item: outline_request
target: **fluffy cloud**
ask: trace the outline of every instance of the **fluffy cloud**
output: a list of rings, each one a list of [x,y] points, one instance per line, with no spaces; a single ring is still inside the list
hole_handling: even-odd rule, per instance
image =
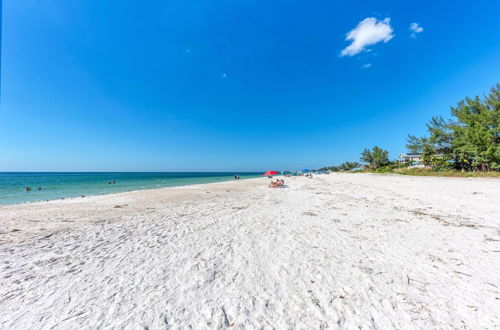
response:
[[[368,64],[363,64],[361,67],[361,69],[367,69],[373,66],[372,65],[371,63],[366,63]]]
[[[415,38],[417,34],[423,32],[424,29],[420,26],[419,25],[418,23],[414,22],[410,24],[409,30],[412,31],[410,37]]]
[[[345,40],[352,41],[351,44],[341,51],[341,56],[353,56],[363,51],[368,46],[382,42],[386,43],[394,37],[393,30],[390,25],[390,17],[380,21],[372,17],[368,17],[363,20],[352,30],[346,34]]]

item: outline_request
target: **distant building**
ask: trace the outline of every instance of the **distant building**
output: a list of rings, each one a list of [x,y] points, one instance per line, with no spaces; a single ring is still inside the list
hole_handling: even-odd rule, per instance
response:
[[[410,164],[410,167],[424,167],[423,161],[421,153],[401,153],[399,157],[399,163],[402,164]]]

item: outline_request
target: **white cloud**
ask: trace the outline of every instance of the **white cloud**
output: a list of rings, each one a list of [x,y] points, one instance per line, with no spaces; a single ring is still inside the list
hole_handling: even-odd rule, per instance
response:
[[[368,17],[363,20],[352,30],[346,34],[345,40],[353,42],[351,44],[341,51],[341,56],[353,56],[363,51],[368,46],[382,42],[386,43],[394,37],[393,30],[390,25],[390,17],[380,21],[373,17]]]
[[[368,64],[363,64],[361,67],[361,69],[367,69],[373,66],[372,65],[371,63],[366,63]]]
[[[412,31],[410,37],[414,38],[418,35],[416,34],[423,32],[424,29],[421,26],[420,27],[418,23],[414,22],[410,24],[409,30]]]

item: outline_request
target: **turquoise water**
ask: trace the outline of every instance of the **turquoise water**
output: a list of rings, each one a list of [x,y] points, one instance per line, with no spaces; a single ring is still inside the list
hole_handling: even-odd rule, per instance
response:
[[[0,204],[4,205],[55,199],[112,193],[154,188],[216,182],[234,180],[235,173],[223,172],[163,172],[159,173],[143,172],[92,172],[65,173],[17,172],[0,172]],[[238,173],[241,179],[259,177],[263,173]],[[31,187],[32,191],[25,191],[25,187]],[[114,184],[108,184],[114,180]]]

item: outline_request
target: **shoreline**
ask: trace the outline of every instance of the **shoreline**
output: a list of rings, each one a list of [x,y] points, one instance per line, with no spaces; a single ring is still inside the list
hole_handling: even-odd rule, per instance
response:
[[[105,196],[130,193],[133,192],[178,188],[190,186],[213,184],[237,181],[233,179],[227,179],[214,182],[196,183],[192,183],[170,186],[166,186],[155,188],[141,188],[118,192],[114,192],[76,196],[57,198],[45,200],[28,201],[19,203],[5,204],[0,203],[0,209],[6,207],[35,204],[40,204],[57,201],[72,200],[78,200],[82,198],[86,198],[100,196]],[[469,179],[483,179],[487,180],[494,179],[500,179],[500,176],[459,176],[437,175],[428,175],[410,174],[392,173],[362,172],[332,172],[328,175],[353,175],[366,174],[370,175],[391,176],[419,177],[438,178]],[[251,178],[243,178],[238,181],[259,179],[262,177],[253,177]],[[66,172],[69,173],[95,173],[93,172]],[[38,173],[60,173],[58,172],[35,172]],[[274,176],[282,176],[280,173]],[[94,172],[97,173],[108,173],[106,172]],[[188,174],[192,172],[184,172]],[[19,173],[25,173],[24,171]],[[109,173],[115,173],[114,171]],[[127,171],[122,173],[128,173]],[[156,173],[155,171],[150,173]],[[323,177],[323,174],[319,175]]]
[[[141,188],[124,191],[101,193],[77,196],[62,197],[53,199],[19,202],[21,203],[4,204],[0,203],[0,209],[7,207],[35,204],[40,204],[57,201],[72,200],[78,200],[84,198],[122,194],[134,192],[143,191],[167,189],[178,188],[187,186],[191,186],[222,183],[227,182],[237,181],[233,179],[214,181],[216,182],[191,183],[153,188]],[[379,173],[375,172],[332,172],[328,175],[339,175],[337,174],[346,175],[356,175],[363,174],[387,176],[423,177],[434,178],[474,179],[483,179],[487,180],[494,179],[500,179],[500,176],[464,176],[442,175],[437,174],[427,175],[400,173],[388,173],[383,172]],[[134,172],[32,172],[35,173],[136,173]],[[261,177],[252,177],[250,178],[243,178],[238,181],[258,179]],[[162,172],[146,172],[149,173],[164,173]],[[5,173],[19,173],[17,172],[2,172]],[[194,172],[179,172],[182,173],[196,173]],[[18,172],[21,173],[32,173],[30,172]],[[280,176],[281,174],[276,175]]]
[[[190,195],[188,192],[194,190],[199,192],[224,190],[222,191],[227,192],[231,189],[236,190],[246,186],[244,183],[252,184],[254,182],[267,187],[267,178],[261,177],[256,178],[249,178],[238,180],[232,180],[204,183],[188,184],[184,185],[149,189],[142,189],[123,192],[114,192],[106,194],[90,195],[83,197],[72,197],[61,199],[13,204],[0,205],[0,209],[3,213],[3,219],[0,214],[0,225],[0,246],[9,240],[6,241],[7,236],[19,236],[23,230],[11,224],[9,229],[9,220],[21,218],[21,223],[30,222],[26,218],[35,213],[39,215],[47,209],[52,212],[48,214],[49,220],[53,217],[59,218],[58,211],[65,215],[64,208],[70,208],[74,205],[85,207],[92,207],[100,209],[107,215],[117,212],[122,207],[115,207],[124,204],[124,201],[131,201],[152,198],[165,194],[168,200],[169,195],[183,194]],[[54,224],[50,224],[51,230],[66,229],[74,226],[66,226],[65,223],[57,222]],[[38,233],[34,233],[32,229],[28,231],[32,234],[29,238],[36,237]],[[45,228],[37,228],[43,231],[42,235],[45,235]],[[78,218],[78,215],[71,217],[74,222],[73,218]],[[62,219],[63,222],[69,221]],[[166,203],[170,203],[167,199]]]
[[[21,203],[4,204],[0,203],[0,208],[8,206],[20,205],[24,205],[36,203],[43,203],[55,201],[78,199],[97,196],[103,196],[115,194],[119,194],[133,192],[138,191],[153,190],[173,188],[177,188],[186,186],[199,185],[218,183],[234,181],[238,181],[230,178],[212,182],[194,183],[190,183],[177,185],[167,186],[152,188],[141,188],[122,191],[103,193],[75,196],[63,197],[55,198],[51,199],[20,202]],[[60,172],[63,173],[107,173],[109,172]],[[252,179],[256,179],[259,177],[255,177],[247,178],[243,177],[239,181]],[[36,173],[60,173],[58,172],[33,172]],[[129,173],[129,172],[110,172],[109,173]],[[184,173],[198,173],[196,172],[181,172]],[[12,172],[3,172],[6,173],[14,173]],[[27,172],[18,172],[21,173],[29,173]],[[131,174],[136,172],[130,172]],[[157,173],[155,172],[149,172],[152,173]]]

